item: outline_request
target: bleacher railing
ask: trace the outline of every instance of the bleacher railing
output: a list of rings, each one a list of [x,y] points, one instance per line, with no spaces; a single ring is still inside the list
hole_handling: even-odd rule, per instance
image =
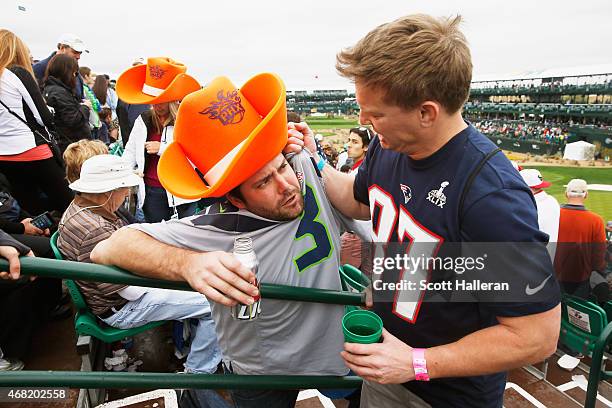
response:
[[[564,85],[549,85],[527,86],[520,86],[510,87],[506,86],[475,88],[470,88],[470,97],[481,96],[498,96],[521,95],[576,95],[599,94],[605,94],[612,93],[612,82],[605,84]]]
[[[361,378],[356,376],[333,376],[249,375],[189,374],[151,373],[48,371],[25,371],[0,372],[0,387],[54,387],[59,386],[77,388],[169,388],[236,389],[271,389],[354,388],[361,384]],[[22,274],[37,276],[112,283],[182,290],[194,290],[184,282],[161,280],[137,276],[119,268],[93,264],[29,257],[20,258]],[[263,298],[345,305],[363,305],[365,301],[365,294],[343,292],[331,290],[268,284],[261,283],[261,294]],[[0,258],[0,270],[8,270],[8,262]]]

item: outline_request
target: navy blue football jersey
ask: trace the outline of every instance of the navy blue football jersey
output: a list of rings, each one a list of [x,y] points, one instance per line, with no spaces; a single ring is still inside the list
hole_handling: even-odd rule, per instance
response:
[[[467,128],[459,133],[433,155],[422,160],[413,160],[406,155],[382,148],[378,139],[373,140],[354,181],[354,196],[360,202],[370,207],[373,241],[387,243],[407,242],[407,254],[420,243],[428,243],[434,257],[443,243],[490,242],[546,243],[547,236],[539,231],[535,202],[529,189],[506,157],[500,151],[484,161],[485,156],[497,149],[494,144],[469,124]],[[387,330],[412,347],[425,348],[452,343],[471,333],[497,324],[496,316],[515,317],[548,311],[560,302],[559,286],[552,276],[552,266],[544,245],[539,245],[537,256],[530,256],[528,268],[524,262],[516,262],[502,272],[525,282],[544,282],[536,302],[487,301],[457,302],[423,302],[423,296],[412,302],[403,302],[397,292],[391,301],[381,301],[374,290],[375,310],[381,317]],[[429,382],[408,382],[405,386],[435,407],[498,407],[502,404],[506,373],[471,377],[435,379]],[[465,188],[471,175],[475,175],[469,189]],[[430,271],[430,279],[435,281],[437,271]],[[464,189],[466,193],[462,207],[460,203]],[[398,276],[393,276],[390,281],[398,281]]]

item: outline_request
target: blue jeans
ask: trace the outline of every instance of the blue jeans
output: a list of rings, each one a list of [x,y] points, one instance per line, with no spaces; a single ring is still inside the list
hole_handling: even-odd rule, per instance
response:
[[[214,373],[221,359],[221,353],[217,341],[214,323],[211,317],[210,306],[204,295],[194,292],[153,288],[148,288],[147,292],[138,299],[127,303],[116,313],[102,321],[113,327],[124,329],[141,326],[150,322],[159,321],[188,319],[192,318],[197,319],[198,323],[193,336],[189,353],[185,365],[186,372],[203,373]]]
[[[144,213],[146,221],[149,223],[155,223],[170,219],[174,213],[173,208],[168,205],[168,197],[165,189],[160,187],[156,187],[145,185],[145,200],[142,209]],[[177,205],[176,208],[179,218],[183,218],[195,214],[197,207],[197,202],[196,202]]]

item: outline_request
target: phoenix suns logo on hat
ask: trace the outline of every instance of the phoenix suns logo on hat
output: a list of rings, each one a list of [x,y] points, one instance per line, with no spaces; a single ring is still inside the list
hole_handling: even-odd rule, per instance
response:
[[[150,74],[153,78],[158,79],[160,79],[165,75],[166,71],[158,65],[154,65],[150,67]]]
[[[224,90],[220,90],[217,94],[218,101],[214,102],[208,107],[199,113],[209,116],[208,117],[213,120],[219,119],[224,126],[227,125],[241,123],[245,113],[245,108],[242,106],[240,97],[237,90],[225,93]]]
[[[130,104],[156,104],[181,100],[187,95],[200,89],[201,87],[197,80],[186,73],[187,67],[183,64],[166,57],[149,57],[146,65],[142,64],[131,67],[121,74],[116,83],[116,92],[123,101]]]

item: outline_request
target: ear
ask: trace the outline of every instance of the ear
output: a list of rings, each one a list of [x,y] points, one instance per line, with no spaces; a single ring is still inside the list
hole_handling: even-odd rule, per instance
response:
[[[240,199],[231,194],[227,193],[226,196],[227,200],[233,205],[239,209],[244,209],[246,208],[246,204]]]
[[[419,112],[420,116],[421,126],[428,128],[432,127],[436,121],[440,114],[440,110],[441,108],[439,104],[433,101],[426,101],[421,104]]]

